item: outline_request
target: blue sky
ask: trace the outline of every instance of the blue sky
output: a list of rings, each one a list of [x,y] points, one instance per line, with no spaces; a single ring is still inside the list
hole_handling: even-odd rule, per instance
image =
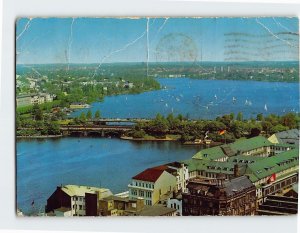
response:
[[[64,63],[92,63],[125,62],[183,61],[251,61],[256,60],[271,61],[298,60],[299,34],[298,18],[168,18],[146,18],[134,19],[90,18],[34,18],[30,20],[26,18],[22,18],[16,21],[16,40],[17,64]]]

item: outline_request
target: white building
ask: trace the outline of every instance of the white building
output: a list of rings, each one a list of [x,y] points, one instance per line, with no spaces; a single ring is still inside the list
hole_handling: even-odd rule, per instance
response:
[[[170,208],[176,209],[176,216],[182,216],[182,198],[181,194],[179,195],[178,196],[169,198],[167,202],[167,207]]]

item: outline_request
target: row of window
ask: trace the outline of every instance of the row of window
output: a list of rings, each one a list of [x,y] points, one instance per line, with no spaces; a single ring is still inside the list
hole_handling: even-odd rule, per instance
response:
[[[73,199],[73,201],[83,201],[86,199],[84,197],[80,197],[74,196]]]
[[[74,210],[77,210],[75,209],[80,210],[85,210],[85,206],[84,205],[80,205],[74,204],[73,207]]]
[[[176,203],[172,204],[171,203],[171,208],[173,208],[179,210],[180,206],[181,205],[177,205]]]
[[[152,192],[145,191],[141,190],[137,191],[138,190],[131,190],[131,194],[134,196],[137,196],[151,198],[152,196]]]
[[[141,182],[133,182],[134,185],[140,187],[150,188],[154,189],[154,184],[147,183]]]
[[[152,205],[152,201],[150,200],[145,200],[145,204],[148,205]]]

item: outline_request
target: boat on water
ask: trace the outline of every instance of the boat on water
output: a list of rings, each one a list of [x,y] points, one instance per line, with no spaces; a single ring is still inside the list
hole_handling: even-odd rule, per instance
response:
[[[236,102],[236,98],[234,96],[232,99],[233,104],[234,103]]]
[[[265,103],[264,110],[267,111],[268,111],[267,105]]]

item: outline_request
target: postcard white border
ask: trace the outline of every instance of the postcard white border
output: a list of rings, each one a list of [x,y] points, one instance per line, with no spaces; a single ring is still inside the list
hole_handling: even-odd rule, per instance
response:
[[[273,4],[266,4],[273,1],[266,1],[262,4],[254,3],[242,3],[236,0],[232,3],[224,3],[224,0],[209,2],[188,1],[178,0],[173,1],[117,0],[106,1],[96,0],[5,0],[3,4],[2,47],[2,64],[0,98],[0,196],[1,203],[0,208],[0,229],[37,230],[75,231],[120,232],[217,232],[238,232],[248,233],[259,232],[267,232],[278,233],[287,232],[292,233],[297,232],[297,216],[281,217],[201,217],[162,218],[158,217],[148,218],[120,218],[16,218],[15,213],[15,134],[14,130],[15,118],[15,96],[14,92],[15,88],[15,21],[16,17],[81,16],[99,17],[108,16],[199,16],[204,17],[227,16],[245,17],[258,16],[300,16],[300,5],[292,1],[287,1],[290,4],[282,4],[286,1],[277,1]]]

